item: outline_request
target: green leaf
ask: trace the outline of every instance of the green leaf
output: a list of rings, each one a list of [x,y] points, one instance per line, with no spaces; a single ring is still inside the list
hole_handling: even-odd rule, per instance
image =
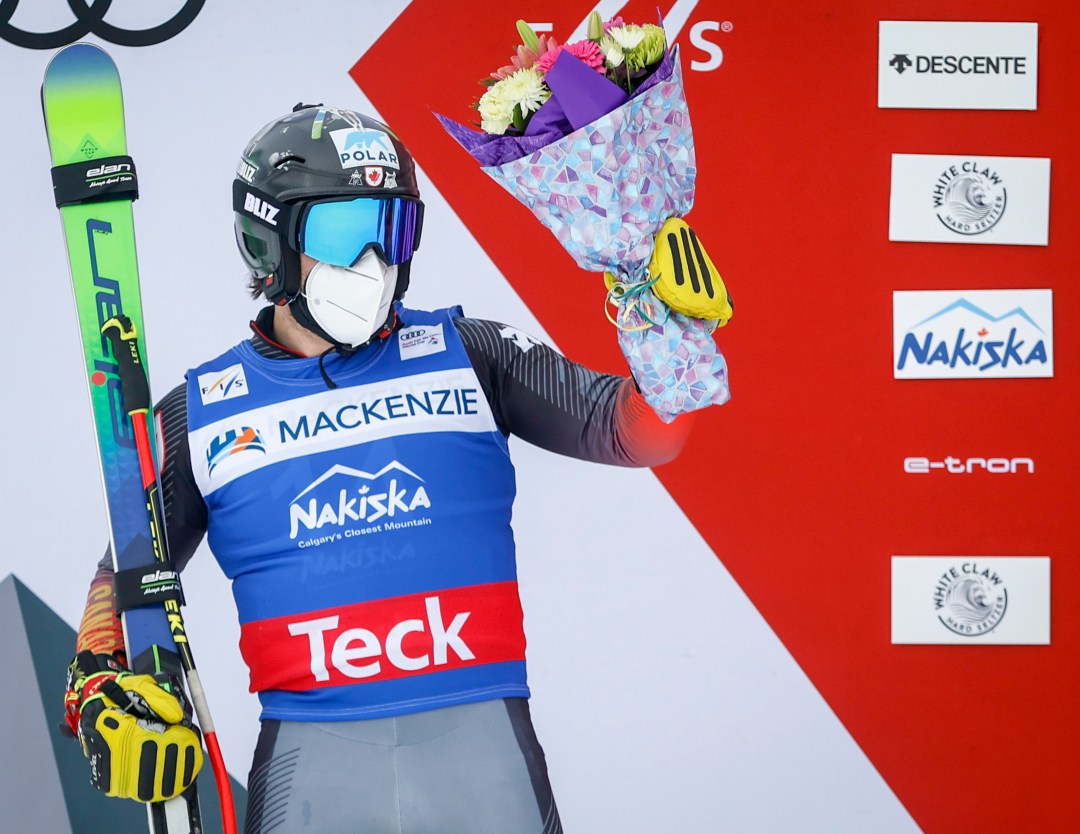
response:
[[[539,45],[539,39],[535,32],[525,20],[519,19],[516,23],[517,29],[522,41],[523,45],[535,53],[538,49]]]
[[[512,113],[512,122],[514,127],[519,131],[524,131],[526,121],[520,104],[514,106]]]

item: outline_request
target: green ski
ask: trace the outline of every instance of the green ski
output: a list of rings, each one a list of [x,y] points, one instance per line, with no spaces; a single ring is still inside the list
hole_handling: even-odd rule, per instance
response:
[[[134,335],[144,332],[131,202],[137,197],[136,171],[127,153],[122,92],[118,71],[109,55],[95,46],[79,43],[61,50],[48,65],[42,87],[42,102],[53,167],[54,192],[62,218],[100,460],[113,559],[127,651],[133,672],[152,674],[183,697],[185,672],[193,694],[198,684],[181,617],[179,580],[167,556],[151,441],[145,427],[150,397]],[[151,834],[204,834],[195,783],[183,795],[167,802],[147,804]],[[133,376],[128,347],[142,381]],[[117,318],[123,323],[123,341],[117,339]],[[133,406],[134,399],[146,400],[145,406]]]

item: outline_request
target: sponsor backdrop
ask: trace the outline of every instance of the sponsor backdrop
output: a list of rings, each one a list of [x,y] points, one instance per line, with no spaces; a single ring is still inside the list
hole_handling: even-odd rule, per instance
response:
[[[699,194],[691,216],[732,290],[738,315],[716,336],[731,365],[732,402],[700,415],[687,453],[656,471],[617,470],[570,461],[513,443],[521,488],[515,514],[536,720],[568,831],[1066,831],[1075,815],[1079,616],[1066,590],[1077,583],[1076,366],[1077,268],[1076,143],[1071,120],[1080,85],[1076,14],[1068,2],[767,3],[664,0],[659,7],[681,49],[698,150]],[[125,81],[131,146],[144,194],[136,205],[152,385],[160,397],[192,366],[245,336],[253,312],[232,238],[230,186],[238,155],[251,133],[301,100],[341,104],[382,115],[415,152],[428,213],[409,302],[425,308],[461,302],[468,314],[504,321],[599,369],[623,372],[599,277],[579,272],[546,231],[443,133],[432,113],[470,121],[479,79],[508,60],[520,16],[565,39],[586,18],[591,2],[320,2],[67,4],[58,0],[0,2],[5,196],[1,217],[8,327],[7,404],[0,414],[5,542],[0,564],[74,627],[105,536],[99,484],[38,99],[39,82],[52,50],[80,37],[110,49]],[[258,709],[236,649],[239,633],[226,581],[207,551],[187,569],[188,621],[231,772],[243,781],[257,734]],[[600,12],[649,22],[657,3],[603,1]]]

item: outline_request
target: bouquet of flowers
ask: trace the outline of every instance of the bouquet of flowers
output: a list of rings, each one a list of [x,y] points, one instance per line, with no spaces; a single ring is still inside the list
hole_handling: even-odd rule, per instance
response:
[[[587,39],[564,45],[547,35],[537,35],[524,21],[517,21],[522,40],[509,64],[493,73],[479,102],[480,132],[437,115],[444,128],[482,165],[482,169],[531,210],[583,269],[606,273],[610,303],[615,306],[620,345],[646,400],[668,422],[679,414],[728,400],[727,366],[711,335],[730,315],[730,306],[706,319],[700,311],[662,300],[650,264],[658,250],[658,234],[668,221],[685,216],[693,206],[696,173],[693,136],[684,92],[677,45],[669,49],[662,26],[625,24],[620,17],[604,23],[595,11],[590,17]]]

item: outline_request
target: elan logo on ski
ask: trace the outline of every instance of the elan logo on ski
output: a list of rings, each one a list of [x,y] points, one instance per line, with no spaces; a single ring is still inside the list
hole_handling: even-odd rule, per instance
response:
[[[237,363],[219,372],[213,372],[199,375],[198,380],[202,404],[206,405],[246,395],[248,388],[243,366]]]

